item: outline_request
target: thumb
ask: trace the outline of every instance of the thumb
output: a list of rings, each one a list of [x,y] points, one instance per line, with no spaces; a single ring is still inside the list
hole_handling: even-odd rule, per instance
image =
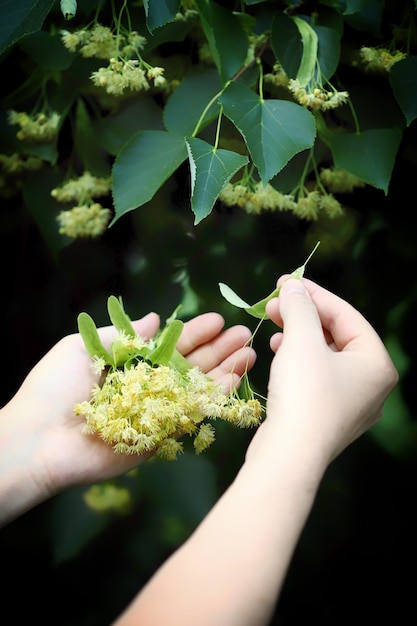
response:
[[[321,341],[323,338],[323,332],[321,322],[316,308],[302,279],[289,278],[282,283],[278,299],[279,313],[283,323],[284,337],[288,338],[293,337],[298,341],[302,341],[307,339],[311,340],[312,335],[317,334]]]

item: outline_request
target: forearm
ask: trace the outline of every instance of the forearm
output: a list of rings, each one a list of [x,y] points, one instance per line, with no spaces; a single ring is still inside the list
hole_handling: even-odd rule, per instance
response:
[[[269,623],[295,547],[312,506],[321,476],[321,470],[316,472],[307,467],[299,467],[292,461],[288,462],[289,456],[281,462],[275,457],[272,462],[255,460],[245,463],[235,480],[188,541],[165,563],[114,626],[129,626],[145,623],[149,626],[196,624],[200,626],[263,626]]]

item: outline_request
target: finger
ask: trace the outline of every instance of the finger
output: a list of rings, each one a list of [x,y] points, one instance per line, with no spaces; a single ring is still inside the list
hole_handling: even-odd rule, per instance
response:
[[[341,351],[347,348],[354,349],[361,338],[366,336],[366,342],[371,341],[380,344],[381,340],[376,332],[362,315],[351,305],[341,298],[308,279],[302,279],[302,283],[310,296],[315,308],[327,343],[332,349]],[[282,318],[282,306],[287,290],[293,291],[291,286],[298,281],[286,276],[282,276],[277,283],[281,288],[279,298],[275,299],[268,304],[267,311],[273,321],[282,326],[284,322]],[[298,333],[305,331],[306,327],[301,323],[298,329]],[[291,313],[291,321],[297,324],[296,318]]]
[[[177,348],[181,354],[187,356],[198,347],[207,342],[220,333],[225,323],[223,317],[219,314],[211,312],[200,315],[185,323],[183,331],[177,344]]]
[[[307,341],[323,342],[323,338],[322,325],[317,310],[303,281],[296,279],[290,277],[282,283],[277,302],[268,303],[266,310],[271,319],[277,323],[281,321],[284,329],[284,341],[288,341],[290,338],[292,342],[303,343]]]
[[[140,319],[132,322],[133,327],[138,335],[145,339],[148,339],[154,336],[158,330],[160,322],[159,317],[156,313],[149,313]],[[118,332],[114,326],[106,326],[98,329],[99,335],[103,344],[107,348],[109,348],[111,343],[116,339]]]
[[[239,378],[247,371],[251,369],[255,363],[256,359],[256,353],[252,348],[246,347],[242,347],[231,354],[215,367],[205,372],[213,379],[218,380],[226,375],[235,374]]]
[[[283,337],[283,333],[281,332],[276,332],[275,334],[271,336],[270,341],[270,347],[273,352],[276,352],[279,348],[282,342]]]
[[[382,346],[382,342],[376,331],[360,312],[347,302],[338,296],[332,293],[308,279],[303,280],[310,294],[312,300],[316,308],[324,329],[332,336],[336,348],[341,351],[347,349],[355,349],[362,345],[362,338],[366,338],[366,343],[369,350],[372,344]]]
[[[198,365],[204,372],[208,372],[220,366],[224,361],[244,347],[250,341],[251,335],[251,331],[246,327],[241,325],[232,327],[217,335],[209,341],[195,349],[191,353],[187,354],[187,359],[194,365]]]

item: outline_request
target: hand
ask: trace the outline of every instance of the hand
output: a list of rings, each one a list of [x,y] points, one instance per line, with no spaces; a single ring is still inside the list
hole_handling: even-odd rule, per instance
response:
[[[13,489],[6,499],[15,510],[12,516],[70,486],[102,481],[130,470],[145,458],[115,454],[111,448],[98,437],[82,434],[84,418],[73,413],[73,404],[89,399],[93,385],[100,380],[91,370],[91,358],[87,353],[80,335],[74,334],[64,338],[55,345],[31,371],[14,397],[2,410],[0,425],[0,442],[2,453],[0,460],[0,500],[3,510],[0,519],[8,513],[4,501],[4,490]],[[255,353],[245,345],[251,334],[247,327],[237,326],[221,332],[225,321],[217,313],[206,313],[186,323],[178,345],[180,352],[227,390],[232,386],[237,386],[246,367],[251,368],[255,360]],[[152,313],[133,324],[137,333],[146,338],[152,337],[159,329],[159,317]],[[98,330],[104,345],[108,348],[115,337],[115,329],[109,326]]]
[[[156,573],[113,626],[127,626],[142,623],[181,625],[197,623],[201,626],[224,623],[230,626],[265,626],[269,624],[295,548],[312,506],[323,475],[331,460],[379,419],[385,399],[398,380],[398,376],[391,360],[379,337],[360,313],[341,299],[309,281],[284,278],[279,281],[282,288],[278,299],[271,300],[267,307],[268,316],[284,330],[271,338],[271,347],[275,352],[270,371],[266,419],[254,434],[243,465],[232,483],[188,540]]]
[[[382,415],[384,401],[397,382],[398,374],[379,336],[361,314],[345,301],[309,280],[299,280],[282,277],[278,283],[281,287],[280,296],[268,303],[267,314],[284,330],[271,338],[271,347],[276,353],[271,366],[268,394],[267,419],[257,433],[250,453],[269,440],[276,443],[280,441],[298,457],[306,459],[313,457],[322,462],[322,470],[346,447],[376,423]]]

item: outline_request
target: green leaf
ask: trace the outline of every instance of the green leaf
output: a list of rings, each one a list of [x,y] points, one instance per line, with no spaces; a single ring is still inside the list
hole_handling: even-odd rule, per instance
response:
[[[115,328],[120,332],[124,332],[127,336],[132,337],[136,337],[136,332],[133,327],[130,320],[129,316],[125,313],[122,301],[123,300],[119,299],[112,295],[108,299],[107,306],[110,319]]]
[[[180,0],[144,0],[143,4],[145,9],[147,29],[152,33],[155,29],[173,21],[179,9],[180,4]]]
[[[204,31],[210,50],[223,84],[232,78],[242,67],[246,59],[248,51],[248,38],[238,14],[235,13],[211,1],[203,0],[196,0],[202,27]]]
[[[331,79],[335,72],[338,66],[340,58],[340,43],[341,35],[339,31],[333,28],[322,26],[314,26],[314,30],[318,37],[318,51],[317,55],[318,65],[323,78],[327,81]]]
[[[292,18],[297,27],[301,37],[303,47],[301,61],[296,77],[302,87],[305,87],[310,82],[314,75],[317,61],[318,40],[317,35],[311,26],[304,19],[294,16]]]
[[[45,68],[55,70],[66,70],[70,67],[74,60],[74,54],[65,48],[58,33],[52,34],[41,31],[26,37],[19,42],[19,47],[25,51],[36,65]]]
[[[177,370],[179,373],[184,374],[193,366],[191,364],[176,348],[173,353],[169,362],[170,366]]]
[[[78,316],[77,320],[79,333],[80,333],[87,351],[91,357],[96,357],[103,358],[106,363],[110,365],[115,365],[112,357],[103,346],[94,321],[89,314],[85,312],[81,312]]]
[[[278,297],[280,288],[276,288],[271,294],[253,305],[249,305],[242,300],[232,289],[223,283],[219,283],[220,292],[227,301],[237,307],[245,309],[246,312],[256,318],[263,319],[267,319],[266,310],[266,304],[274,297]]]
[[[74,142],[75,150],[85,169],[93,173],[97,176],[101,176],[105,177],[109,175],[109,167],[107,155],[104,155],[100,148],[97,135],[94,131],[89,113],[83,98],[78,98],[76,105],[75,121]]]
[[[187,139],[187,144],[191,173],[191,199],[192,209],[195,215],[195,225],[209,215],[217,198],[224,187],[236,172],[248,162],[248,158],[232,151],[221,149],[217,149],[208,143],[198,138]]]
[[[324,80],[330,80],[338,65],[340,56],[340,40],[341,34],[338,21],[334,19],[334,27],[319,25],[311,26],[300,18],[291,18],[281,12],[276,12],[271,27],[271,46],[277,59],[289,78],[297,78],[303,84],[307,84],[317,71],[317,65]]]
[[[344,0],[345,5],[344,14],[347,15],[353,14],[358,12],[361,11],[364,4],[365,0]]]
[[[220,281],[219,285],[220,291],[224,298],[230,303],[234,306],[245,309],[249,309],[251,305],[250,305],[243,300],[228,286]]]
[[[417,56],[412,56],[394,64],[390,72],[390,82],[396,99],[403,112],[408,127],[413,120],[417,118]]]
[[[331,148],[336,168],[344,169],[357,176],[367,183],[383,190],[387,194],[393,167],[402,136],[401,130],[397,128],[390,129],[372,129],[357,133],[332,134],[327,137]]]
[[[92,129],[102,147],[111,155],[116,156],[126,143],[132,138],[132,134],[144,130],[165,130],[162,118],[161,108],[157,105],[153,99],[144,94],[138,94],[134,98],[119,106],[115,114],[110,114],[104,117],[100,117],[96,122],[92,122]]]
[[[187,157],[187,151],[184,139],[164,131],[151,130],[137,132],[122,149],[117,157],[113,166],[113,190],[115,210],[115,216],[110,224],[111,225],[124,214],[143,205],[151,199],[157,191]]]
[[[168,131],[183,137],[193,135],[197,125],[204,111],[204,119],[200,124],[198,130],[202,130],[209,123],[218,116],[220,108],[218,101],[214,100],[210,106],[205,110],[208,105],[221,91],[221,85],[218,74],[216,70],[210,69],[187,77],[174,91],[168,100],[163,113],[165,125]]]
[[[378,38],[381,38],[381,25],[385,3],[380,0],[347,0],[346,4],[346,8],[344,12],[346,23],[356,30],[369,33]]]
[[[271,46],[277,60],[280,64],[289,78],[295,79],[300,66],[303,52],[303,45],[301,39],[300,34],[295,22],[285,13],[281,11],[277,11],[274,16],[271,26]]]
[[[148,358],[153,365],[165,365],[169,364],[174,354],[176,347],[184,326],[184,324],[181,320],[175,319],[165,326],[161,334],[157,339],[157,344],[154,350],[153,350],[148,354]]]
[[[62,181],[62,177],[57,167],[49,167],[33,173],[26,178],[23,186],[22,193],[26,208],[34,220],[42,236],[47,247],[56,261],[59,259],[59,251],[74,240],[59,233],[59,230],[56,218],[62,208],[51,195],[51,190],[59,185]]]
[[[25,36],[40,30],[45,19],[54,5],[56,0],[39,0],[35,2],[32,0],[20,0],[17,2],[11,0],[8,2],[0,2],[0,54]]]
[[[313,145],[316,133],[315,122],[313,115],[303,107],[291,102],[271,99],[263,100],[251,90],[238,83],[232,83],[227,87],[220,100],[224,107],[225,114],[235,125],[243,136],[253,162],[257,168],[264,185],[283,168],[293,156],[305,149],[309,148]]]

